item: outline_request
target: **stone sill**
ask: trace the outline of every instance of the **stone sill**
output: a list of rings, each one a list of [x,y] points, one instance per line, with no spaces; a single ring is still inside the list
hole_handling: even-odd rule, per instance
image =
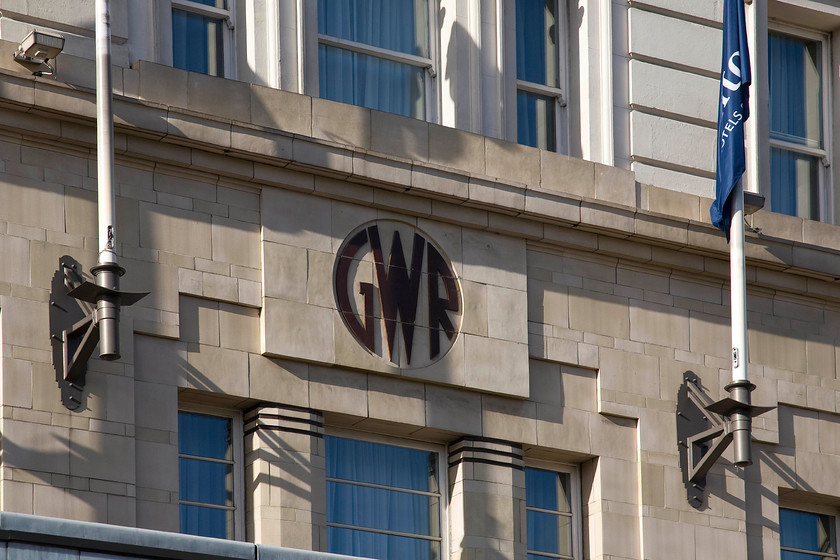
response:
[[[728,247],[722,233],[708,223],[709,199],[638,183],[631,171],[560,155],[422,121],[251,84],[201,75],[143,61],[130,68],[114,67],[115,151],[122,154],[262,185],[276,185],[494,231],[556,246],[572,247],[724,278],[728,277]],[[840,227],[761,211],[750,218],[760,233],[748,233],[745,248],[751,283],[840,301]],[[95,94],[91,88],[23,74],[12,60],[0,62],[0,109],[5,127],[27,135],[56,140],[93,150],[95,143]]]

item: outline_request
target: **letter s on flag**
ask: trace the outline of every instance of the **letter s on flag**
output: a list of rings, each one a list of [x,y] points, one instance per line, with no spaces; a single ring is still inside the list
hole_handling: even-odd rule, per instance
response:
[[[723,33],[723,44],[721,70],[720,100],[718,120],[717,143],[716,196],[710,210],[711,223],[725,232],[728,242],[731,220],[731,196],[735,186],[745,171],[744,123],[749,116],[749,87],[751,83],[751,74],[744,7],[743,0],[724,0]]]

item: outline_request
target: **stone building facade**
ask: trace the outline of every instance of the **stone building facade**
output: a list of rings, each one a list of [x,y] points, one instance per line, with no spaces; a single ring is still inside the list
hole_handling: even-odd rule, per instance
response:
[[[291,549],[330,553],[345,532],[364,533],[371,525],[333,510],[346,486],[399,493],[404,483],[343,474],[347,449],[417,450],[432,458],[423,495],[426,529],[379,526],[372,533],[421,543],[430,558],[522,560],[532,554],[575,559],[775,559],[801,547],[817,525],[831,542],[820,557],[836,558],[840,455],[838,351],[840,327],[840,230],[833,223],[831,184],[839,166],[825,167],[819,221],[763,209],[750,217],[746,243],[750,364],[754,403],[777,407],[754,420],[753,466],[736,469],[727,452],[707,476],[701,505],[688,501],[677,436],[677,398],[688,373],[714,401],[722,397],[730,375],[728,248],[724,235],[709,224],[722,2],[668,0],[559,3],[566,36],[563,103],[558,105],[556,152],[516,144],[516,77],[487,69],[511,64],[510,22],[514,1],[434,1],[431,95],[425,120],[324,99],[306,77],[317,73],[316,2],[228,0],[224,41],[230,61],[221,77],[173,67],[173,11],[199,9],[188,1],[112,1],[118,252],[125,290],[151,292],[120,316],[121,360],[89,360],[77,408],[69,407],[56,364],[55,318],[64,264],[73,263],[84,277],[97,260],[97,186],[92,1],[1,0],[0,7],[0,377],[0,530],[9,544],[26,532],[19,523],[88,522],[170,533],[187,532],[184,519],[218,511],[228,538],[267,547],[279,558],[298,558]],[[814,0],[776,0],[749,4],[758,104],[767,99],[767,35],[780,19],[823,36],[823,60],[835,68],[840,9]],[[32,28],[66,37],[54,76],[37,76],[10,56]],[[768,120],[759,107],[750,123],[748,189],[767,193]],[[221,457],[204,457],[185,441],[190,419],[224,419],[229,439]],[[83,542],[52,528],[48,545],[99,551],[91,542],[123,542],[136,533],[81,523],[70,527],[94,536]],[[191,463],[200,473],[222,464],[222,502],[185,490]],[[562,496],[553,506],[533,502],[528,490],[546,472]],[[171,545],[197,557],[245,548],[217,549],[200,539]],[[837,75],[823,73],[827,118],[836,107]],[[823,152],[830,163],[835,122],[827,120]],[[138,544],[127,553],[166,557],[164,550]],[[556,550],[538,548],[544,535],[555,535]],[[552,530],[528,531],[541,514]],[[804,524],[785,520],[803,512]]]

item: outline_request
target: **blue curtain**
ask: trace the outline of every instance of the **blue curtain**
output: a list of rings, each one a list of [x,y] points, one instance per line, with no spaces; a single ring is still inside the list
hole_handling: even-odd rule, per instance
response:
[[[224,76],[224,55],[222,31],[222,26],[220,20],[181,10],[173,9],[172,14],[173,66],[180,69],[218,76]],[[202,3],[208,3],[212,0],[208,0]]]
[[[829,516],[784,509],[779,509],[780,546],[784,548],[793,548],[815,552],[836,553],[836,549],[832,540],[832,529],[833,519]],[[782,550],[781,560],[820,560],[821,556]]]
[[[770,152],[771,202],[772,211],[794,216],[798,216],[814,220],[819,220],[819,168],[821,164],[817,158],[803,154],[779,148],[771,148]]]
[[[529,509],[526,512],[528,559],[533,560],[550,557],[533,553],[542,553],[572,555],[572,530],[571,517],[560,513],[571,513],[571,505],[569,499],[569,478],[568,474],[538,469],[526,468],[526,508],[536,508],[549,511],[536,511]]]
[[[770,90],[769,117],[771,138],[805,146],[822,148],[822,98],[820,68],[820,43],[778,33],[769,33],[769,78]],[[819,163],[818,158],[782,148],[771,148],[771,211],[813,219],[819,219]]]
[[[179,412],[178,419],[178,425],[179,453],[183,454],[216,459],[232,460],[231,442],[231,422],[229,418],[183,412]]]
[[[365,531],[364,528],[436,537],[440,537],[440,526],[438,518],[438,497],[406,492],[401,489],[438,493],[437,454],[426,451],[327,436],[326,441],[326,477],[349,482],[329,480],[327,486],[327,522],[352,526],[360,529],[328,527],[328,552],[383,559],[430,560],[441,557],[439,542],[420,538],[405,537]],[[352,482],[382,485],[389,488],[376,488],[358,485]]]
[[[517,141],[521,144],[551,151],[556,151],[555,104],[554,98],[519,90],[517,94]]]
[[[556,0],[516,0],[515,12],[516,32],[516,59],[517,79],[558,88],[557,50]],[[517,94],[517,143],[552,151],[556,150],[555,109],[555,98],[519,90]]]
[[[179,457],[179,500],[219,506],[233,506],[233,464],[185,457]],[[232,460],[231,419],[185,412],[178,412],[178,436],[179,454],[228,461]],[[233,538],[233,510],[180,504],[180,529],[182,533],[221,538]]]
[[[819,43],[785,35],[770,33],[769,39],[770,126],[771,137],[794,143],[816,147],[821,145],[822,129],[822,96],[819,72],[820,64]]]
[[[418,0],[318,0],[318,21],[319,33],[381,48],[428,58],[428,43],[426,2]],[[418,22],[423,32],[417,33]]]
[[[182,504],[179,509],[180,519],[180,533],[209,537],[230,539],[234,538],[233,531],[233,510],[228,510],[202,507]]]
[[[319,79],[320,97],[417,118],[425,118],[425,77],[423,68],[321,44],[319,48]],[[318,21],[319,33],[397,52],[425,57],[429,56],[427,4],[425,0],[318,0]]]
[[[555,5],[555,0],[516,0],[516,45],[517,79],[546,85],[558,88],[557,61],[556,57],[557,47],[556,39],[557,35]]]

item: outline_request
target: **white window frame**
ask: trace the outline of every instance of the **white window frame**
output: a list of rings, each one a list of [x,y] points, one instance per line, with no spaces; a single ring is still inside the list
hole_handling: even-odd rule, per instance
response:
[[[826,507],[820,507],[797,503],[793,504],[788,504],[781,499],[778,507],[780,511],[783,509],[818,515],[824,515],[829,516],[832,520],[832,543],[837,551],[838,543],[838,530],[840,527],[838,524],[838,511],[834,509]],[[793,552],[798,552],[821,557],[827,559],[836,559],[840,557],[837,553],[832,554],[789,548],[782,548],[780,544],[780,550],[785,550]],[[781,536],[781,524],[779,527],[779,536]]]
[[[440,543],[441,558],[447,557],[449,549],[448,538],[449,532],[448,507],[447,509],[448,483],[447,476],[448,470],[447,459],[448,455],[446,447],[442,445],[423,441],[400,438],[341,428],[327,428],[325,435],[365,442],[378,443],[393,446],[435,452],[438,456],[438,469],[439,501],[440,537],[435,539]],[[335,526],[344,528],[346,526],[326,523],[326,527]],[[340,479],[326,478],[326,481],[336,481],[347,482]],[[326,538],[323,545],[325,550],[327,549]],[[385,531],[377,531],[381,533],[392,534]],[[325,507],[329,506],[325,503]]]
[[[429,53],[429,58],[416,56],[330,36],[318,32],[318,17],[317,0],[303,0],[309,3],[304,7],[304,50],[306,58],[303,64],[304,90],[308,95],[319,98],[320,92],[318,65],[318,48],[320,44],[344,49],[349,51],[385,59],[424,69],[425,111],[425,121],[437,123],[440,115],[440,102],[438,72],[440,66],[439,51],[439,25],[438,20],[439,0],[426,0],[427,6]]]
[[[505,12],[513,17],[502,18],[503,32],[512,54],[511,65],[503,72],[508,75],[504,78],[513,84],[513,96],[509,103],[511,109],[507,116],[508,128],[513,136],[510,141],[518,142],[518,121],[517,98],[519,90],[554,98],[555,128],[555,152],[568,154],[569,121],[567,110],[568,89],[569,47],[568,7],[567,0],[554,0],[557,25],[559,29],[557,45],[557,71],[559,87],[554,87],[518,79],[517,72],[516,32],[516,0],[505,0]]]
[[[235,17],[237,0],[226,0],[226,9],[212,7],[188,0],[158,0],[156,5],[157,11],[156,18],[158,22],[157,34],[159,47],[158,58],[159,62],[169,66],[173,66],[172,10],[176,9],[189,12],[215,19],[222,23],[223,57],[224,75],[219,77],[235,79],[237,75],[234,31],[236,27]]]
[[[768,165],[769,163],[769,150],[773,148],[779,148],[805,155],[819,158],[820,166],[818,174],[818,190],[819,222],[833,222],[833,195],[831,169],[832,139],[832,113],[831,62],[832,56],[830,36],[825,33],[801,27],[774,21],[768,25],[768,36],[765,45],[769,42],[769,33],[775,32],[821,43],[822,131],[822,148],[814,148],[771,138],[768,113],[767,118]],[[770,61],[768,52],[768,66]],[[766,206],[770,210],[770,203]]]
[[[533,459],[525,457],[525,468],[530,468],[568,474],[570,482],[570,496],[572,532],[572,559],[577,560],[583,559],[582,548],[582,532],[581,489],[580,470],[577,465]],[[527,511],[532,508],[526,507],[526,500],[523,498],[521,510],[521,540],[526,546],[526,550],[530,553],[546,556],[550,556],[565,560],[568,557],[533,551],[528,548],[527,537]]]
[[[227,418],[231,420],[231,437],[233,473],[233,486],[234,536],[233,541],[244,541],[246,537],[244,514],[245,507],[244,462],[244,454],[243,450],[244,438],[242,415],[240,411],[221,408],[198,405],[190,403],[179,403],[178,413],[182,412]],[[191,502],[181,502],[180,497],[180,473],[179,475],[179,492],[178,501],[179,511],[181,504],[196,505]],[[178,458],[191,456],[181,454],[179,444],[178,449]],[[179,530],[180,528],[180,510],[179,512]],[[196,504],[204,506],[206,504]]]

